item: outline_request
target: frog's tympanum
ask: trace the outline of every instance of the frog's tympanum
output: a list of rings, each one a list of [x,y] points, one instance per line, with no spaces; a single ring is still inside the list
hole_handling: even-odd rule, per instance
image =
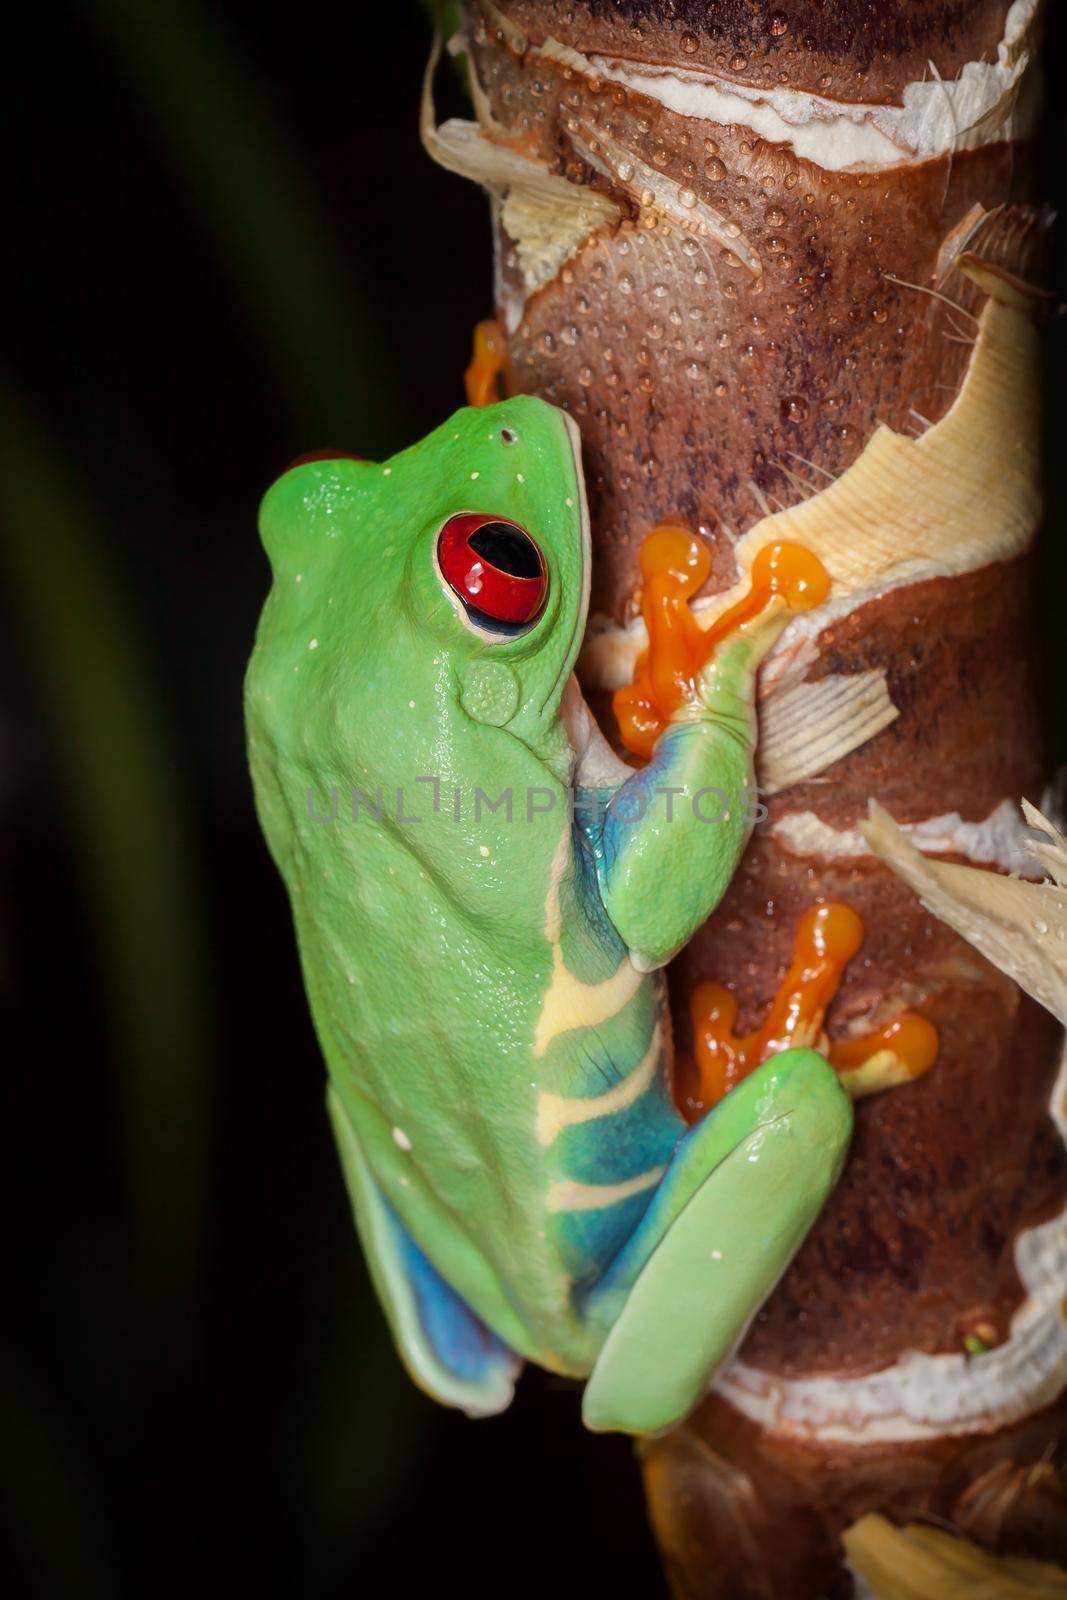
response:
[[[522,1360],[586,1379],[584,1417],[593,1429],[661,1431],[687,1414],[790,1260],[835,1182],[850,1132],[850,1102],[825,1058],[811,1049],[786,1049],[757,1066],[691,1128],[671,1101],[669,1024],[659,970],[708,916],[729,884],[753,822],[754,672],[806,589],[780,583],[723,634],[670,703],[647,764],[636,771],[612,754],[571,675],[586,622],[590,556],[577,432],[565,414],[531,397],[461,411],[423,443],[380,465],[354,459],[311,460],[285,473],[265,499],[261,524],[274,575],[246,685],[251,758],[261,822],[291,897],[307,989],[329,1073],[329,1105],[359,1232],[398,1346],[415,1379],[436,1398],[480,1415],[506,1407]]]

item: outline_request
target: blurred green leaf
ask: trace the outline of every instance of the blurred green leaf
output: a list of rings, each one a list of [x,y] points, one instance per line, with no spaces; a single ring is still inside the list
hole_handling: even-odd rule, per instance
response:
[[[98,944],[98,958],[115,1036],[122,1155],[143,1284],[179,1349],[194,1319],[204,1254],[208,1129],[207,1081],[212,1044],[208,1014],[206,931],[197,890],[197,868],[164,709],[153,695],[150,662],[106,559],[106,545],[74,487],[65,480],[61,456],[7,385],[0,383],[0,542],[12,615],[21,619],[46,709],[52,714],[65,789]],[[55,933],[55,1004],[64,1004],[64,961],[71,908],[59,908]],[[76,1060],[49,1062],[61,1101],[64,1071],[77,1071]]]
[[[124,87],[134,95],[165,146],[172,165],[184,178],[193,207],[212,231],[222,262],[233,274],[246,301],[249,320],[293,390],[294,406],[326,437],[356,437],[374,448],[390,437],[396,409],[387,351],[350,271],[342,275],[331,240],[323,234],[322,211],[266,97],[237,53],[229,49],[217,16],[200,15],[193,0],[153,0],[150,16],[132,0],[81,0],[86,15],[113,57]],[[372,375],[374,380],[359,382],[356,375]],[[354,150],[360,130],[353,124]],[[354,210],[354,194],[345,203]]]

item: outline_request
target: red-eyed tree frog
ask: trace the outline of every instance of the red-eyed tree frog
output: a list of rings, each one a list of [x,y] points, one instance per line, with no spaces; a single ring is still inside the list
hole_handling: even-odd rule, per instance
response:
[[[274,574],[247,677],[247,720],[258,815],[291,899],[305,981],[329,1076],[328,1104],[361,1241],[400,1352],[416,1381],[437,1398],[477,1416],[506,1408],[522,1361],[585,1379],[584,1419],[592,1429],[652,1433],[674,1425],[694,1405],[791,1259],[837,1178],[851,1129],[850,1103],[830,1065],[814,1050],[791,1050],[769,1059],[690,1129],[669,1096],[670,1036],[661,968],[716,907],[752,829],[755,670],[790,615],[786,593],[719,643],[640,771],[619,761],[596,726],[572,674],[588,609],[590,549],[577,429],[567,415],[534,397],[461,411],[422,443],[384,462],[315,458],[285,473],[266,495],[260,525]]]

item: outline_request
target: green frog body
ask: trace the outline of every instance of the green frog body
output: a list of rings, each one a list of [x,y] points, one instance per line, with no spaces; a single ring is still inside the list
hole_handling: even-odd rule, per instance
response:
[[[683,1418],[734,1348],[811,1225],[840,1169],[851,1127],[850,1103],[823,1057],[807,1049],[773,1056],[691,1129],[673,1105],[663,966],[713,910],[731,879],[753,823],[754,674],[789,613],[778,606],[722,641],[640,771],[625,766],[606,745],[572,675],[587,617],[590,553],[577,431],[565,414],[532,397],[461,411],[422,443],[381,464],[351,459],[312,460],[285,473],[266,495],[260,525],[274,573],[246,683],[249,744],[259,815],[292,904],[305,981],[329,1076],[328,1102],[360,1237],[399,1349],[414,1378],[436,1398],[480,1415],[506,1407],[522,1360],[585,1379],[584,1415],[589,1427],[651,1434]]]

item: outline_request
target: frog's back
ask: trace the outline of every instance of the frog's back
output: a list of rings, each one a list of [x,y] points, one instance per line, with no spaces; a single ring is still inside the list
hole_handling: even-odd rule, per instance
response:
[[[659,988],[632,969],[572,848],[568,814],[569,747],[558,709],[583,633],[588,585],[588,533],[573,424],[538,400],[523,396],[483,412],[463,411],[421,445],[382,464],[347,461],[309,464],[285,475],[266,497],[261,523],[274,577],[247,680],[251,760],[261,821],[292,900],[306,982],[332,1083],[377,1186],[432,1264],[501,1336],[551,1364],[568,1364],[576,1298],[631,1229],[680,1130],[662,1084]],[[492,636],[467,606],[470,595],[441,565],[445,529],[475,519],[518,560],[514,576],[539,596],[526,622]],[[513,797],[514,811],[496,809],[502,791]],[[479,815],[478,784],[490,791]]]
[[[336,822],[308,825],[288,877],[307,984],[331,1079],[382,1191],[421,1249],[489,1325],[528,1356],[564,1370],[584,1371],[589,1361],[580,1300],[636,1227],[682,1129],[665,1090],[661,985],[636,971],[591,896],[567,829],[558,818],[521,830],[486,825],[477,858],[499,874],[488,899],[505,914],[479,914],[419,852],[417,827],[384,826],[359,805],[355,822],[340,802]]]

